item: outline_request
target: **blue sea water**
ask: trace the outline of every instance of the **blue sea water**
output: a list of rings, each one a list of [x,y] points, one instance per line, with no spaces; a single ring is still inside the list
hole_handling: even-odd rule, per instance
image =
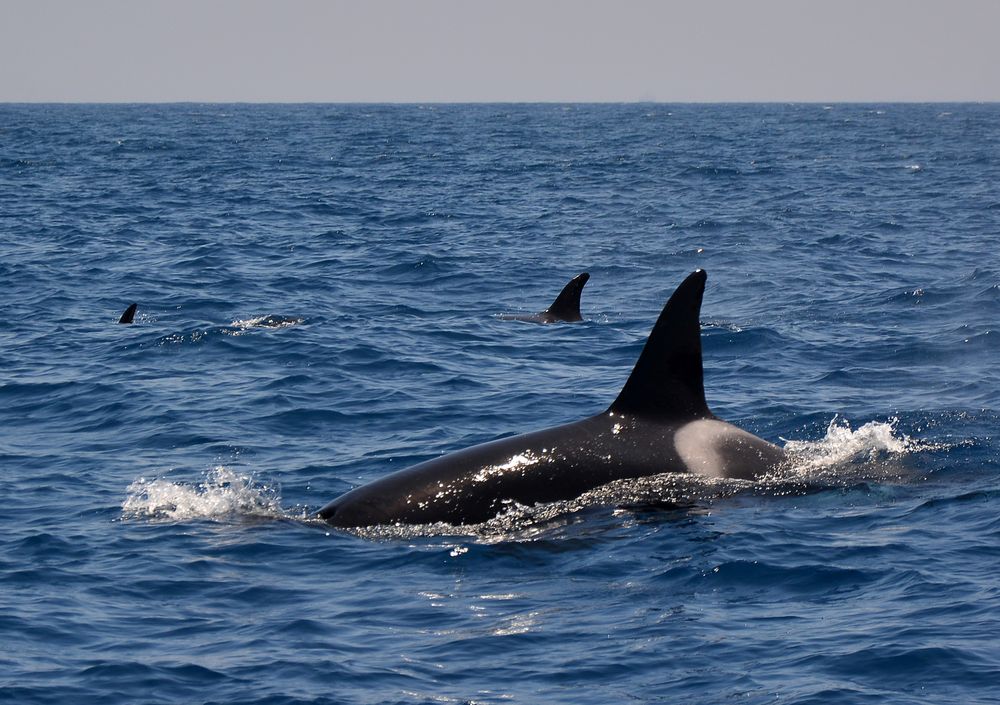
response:
[[[1000,105],[181,105],[0,105],[0,592],[0,701],[15,703],[189,704],[546,703],[999,703],[1000,694]],[[520,509],[484,526],[335,530],[310,517],[322,504],[351,487],[450,450],[595,414],[614,400],[669,292],[696,267],[709,273],[702,316],[707,396],[713,412],[789,449],[796,462],[784,475],[755,482],[708,482],[671,474],[603,488],[575,502]],[[541,311],[572,275],[593,275],[583,295],[584,324],[544,326],[499,320],[497,313]],[[134,326],[115,323],[133,300],[140,305]]]

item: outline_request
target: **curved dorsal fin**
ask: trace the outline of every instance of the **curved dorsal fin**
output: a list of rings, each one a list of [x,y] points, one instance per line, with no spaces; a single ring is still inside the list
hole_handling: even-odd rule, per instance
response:
[[[608,412],[664,416],[674,418],[711,418],[704,393],[699,314],[707,275],[703,270],[696,270],[685,279],[670,297],[653,328],[629,378],[615,401],[609,408]]]
[[[569,321],[582,321],[580,310],[580,300],[583,289],[590,277],[589,273],[585,272],[578,275],[568,282],[549,308],[544,312],[560,320]]]
[[[123,324],[129,324],[133,323],[134,317],[137,307],[137,303],[132,303],[123,313],[118,322],[118,323]]]

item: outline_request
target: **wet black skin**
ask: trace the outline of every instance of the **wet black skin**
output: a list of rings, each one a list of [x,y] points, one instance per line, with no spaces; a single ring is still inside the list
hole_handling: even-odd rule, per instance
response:
[[[120,318],[118,322],[120,324],[133,324],[134,318],[137,308],[137,303],[132,303],[123,313]]]

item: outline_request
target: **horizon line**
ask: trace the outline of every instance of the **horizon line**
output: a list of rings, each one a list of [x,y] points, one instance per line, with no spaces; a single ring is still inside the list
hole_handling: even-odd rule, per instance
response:
[[[999,99],[849,99],[827,100],[806,99],[728,100],[670,100],[648,99],[622,100],[601,99],[577,100],[399,100],[272,100],[242,99],[220,100],[193,99],[131,100],[0,100],[0,105],[188,105],[197,104],[220,105],[393,105],[406,106],[429,105],[877,105],[916,105],[921,104],[986,105],[1000,103]]]

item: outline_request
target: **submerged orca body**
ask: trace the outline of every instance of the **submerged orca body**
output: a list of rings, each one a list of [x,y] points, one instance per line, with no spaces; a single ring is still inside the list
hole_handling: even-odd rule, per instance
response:
[[[132,303],[123,313],[120,318],[118,322],[120,324],[133,324],[134,318],[137,308],[137,303]]]
[[[497,515],[512,503],[526,505],[572,499],[609,482],[670,472],[687,472],[713,477],[755,478],[780,464],[786,455],[779,447],[715,417],[707,406],[704,392],[699,315],[707,275],[700,269],[687,277],[666,303],[631,374],[616,400],[605,412],[580,421],[481,444],[412,466],[346,493],[320,509],[319,516],[334,526],[355,527],[383,524],[424,524],[440,522],[456,525],[480,523]]]
[[[300,324],[304,322],[303,318],[296,316],[283,316],[271,314],[255,321],[253,325],[257,327],[276,328],[286,327]]]
[[[568,282],[549,308],[538,313],[530,314],[501,314],[497,317],[503,320],[512,320],[541,323],[570,322],[583,321],[580,310],[580,302],[582,291],[590,277],[589,273],[584,272],[578,275]]]
[[[270,315],[249,319],[245,321],[224,330],[240,330],[246,328],[256,327],[267,328],[281,328],[295,325],[303,323],[306,320],[297,316],[283,316],[271,314]],[[132,303],[122,314],[118,322],[120,324],[132,324],[137,310],[137,303]]]

